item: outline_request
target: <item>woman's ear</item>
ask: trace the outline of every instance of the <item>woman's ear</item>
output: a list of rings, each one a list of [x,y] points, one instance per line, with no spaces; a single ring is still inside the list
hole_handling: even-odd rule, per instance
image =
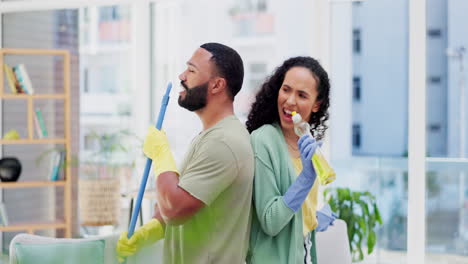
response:
[[[314,113],[318,112],[320,109],[321,101],[316,101],[313,106],[312,111]]]

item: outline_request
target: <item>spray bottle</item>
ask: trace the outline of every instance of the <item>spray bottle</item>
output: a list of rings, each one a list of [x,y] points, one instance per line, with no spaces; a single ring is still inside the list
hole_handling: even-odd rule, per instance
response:
[[[319,145],[318,145],[312,158],[312,162],[315,169],[317,173],[318,178],[321,185],[326,185],[330,183],[336,179],[336,174],[327,161],[324,156]],[[312,136],[310,130],[310,126],[308,122],[303,121],[301,115],[295,112],[292,112],[292,118],[294,125],[294,130],[296,134],[300,137],[305,134],[308,134]]]

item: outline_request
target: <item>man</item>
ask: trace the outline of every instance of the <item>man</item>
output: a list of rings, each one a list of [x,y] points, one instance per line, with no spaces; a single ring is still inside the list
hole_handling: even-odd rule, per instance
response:
[[[202,121],[203,131],[193,140],[178,173],[164,133],[152,127],[145,141],[144,153],[153,160],[158,198],[154,219],[136,231],[130,240],[126,238],[126,233],[122,234],[117,247],[117,251],[120,258],[134,254],[140,248],[164,237],[163,264],[175,264],[244,263],[248,247],[250,227],[252,190],[254,170],[254,158],[250,143],[249,134],[243,124],[235,117],[233,109],[233,99],[241,88],[243,80],[243,63],[238,53],[231,48],[218,43],[207,43],[200,46],[187,63],[187,68],[179,77],[183,89],[180,93],[178,102],[180,106],[196,113]]]

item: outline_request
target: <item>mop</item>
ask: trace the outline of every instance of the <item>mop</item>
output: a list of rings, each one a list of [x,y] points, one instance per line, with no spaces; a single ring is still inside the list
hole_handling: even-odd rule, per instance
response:
[[[10,248],[10,263],[16,264],[20,262],[27,264],[39,264],[78,263],[98,264],[111,263],[116,263],[115,249],[118,236],[113,236],[82,239],[59,239],[27,234],[19,234],[11,241]],[[144,194],[149,173],[153,161],[148,157],[136,202],[133,210],[128,232],[128,239],[132,236],[135,230],[136,223],[141,206],[142,199]],[[172,83],[168,83],[165,95],[163,97],[161,106],[156,126],[157,129],[161,129],[165,113],[169,99],[169,95],[172,87]],[[138,263],[146,263],[150,259],[154,261],[153,255],[160,254],[161,248],[155,244],[154,247],[143,249],[138,258]],[[132,264],[137,259],[132,259]]]
[[[152,161],[149,157],[147,159],[144,171],[135,205],[133,209],[131,220],[129,227],[128,234],[129,239],[134,233],[137,220],[141,205],[142,200],[145,190],[150,169],[151,169]],[[168,102],[169,102],[169,95],[172,87],[172,83],[170,81],[167,86],[166,92],[162,100],[161,106],[156,125],[157,130],[161,130]]]

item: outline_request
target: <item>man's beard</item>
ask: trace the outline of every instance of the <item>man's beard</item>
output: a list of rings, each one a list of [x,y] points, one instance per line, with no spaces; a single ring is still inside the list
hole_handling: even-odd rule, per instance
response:
[[[184,98],[183,99],[181,94],[178,99],[178,103],[181,107],[185,108],[190,111],[196,111],[206,106],[207,100],[206,100],[208,88],[208,82],[205,83],[194,87],[190,89],[186,86],[186,84],[181,81],[181,84],[184,88],[186,93]]]

